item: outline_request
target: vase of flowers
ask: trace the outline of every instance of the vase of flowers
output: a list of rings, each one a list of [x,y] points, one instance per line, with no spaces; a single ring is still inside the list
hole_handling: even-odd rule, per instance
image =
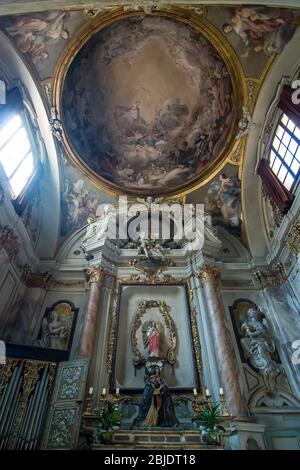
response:
[[[215,405],[211,403],[206,403],[203,407],[201,413],[191,419],[199,425],[199,430],[201,437],[201,441],[203,444],[214,445],[220,445],[221,437],[226,431],[224,427],[219,424],[223,421],[223,417],[221,414],[221,409],[220,405]]]

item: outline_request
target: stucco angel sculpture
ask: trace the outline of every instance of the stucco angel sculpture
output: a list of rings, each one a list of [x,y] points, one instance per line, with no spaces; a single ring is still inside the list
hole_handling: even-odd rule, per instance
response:
[[[241,324],[241,331],[244,336],[241,340],[241,344],[246,352],[250,357],[250,361],[254,368],[258,370],[263,376],[267,390],[268,395],[273,397],[276,396],[276,378],[283,371],[283,367],[274,356],[276,349],[275,343],[271,335],[263,314],[258,308],[251,307],[248,310],[246,319]]]

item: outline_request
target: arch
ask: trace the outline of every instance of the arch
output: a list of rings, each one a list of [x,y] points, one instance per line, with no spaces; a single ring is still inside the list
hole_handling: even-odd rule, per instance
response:
[[[253,113],[253,120],[257,127],[251,131],[247,139],[244,159],[242,171],[242,205],[246,230],[250,251],[254,259],[257,264],[265,264],[265,260],[270,248],[270,245],[265,226],[262,203],[262,187],[260,179],[256,173],[257,160],[261,158],[259,152],[264,126],[270,107],[276,96],[277,90],[283,76],[293,76],[293,71],[297,69],[300,63],[298,49],[300,38],[300,29],[298,29],[293,38],[286,46],[284,52],[276,58],[261,88]]]

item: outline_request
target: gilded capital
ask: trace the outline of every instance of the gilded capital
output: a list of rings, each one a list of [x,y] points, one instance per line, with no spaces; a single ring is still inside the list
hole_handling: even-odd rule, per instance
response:
[[[99,266],[88,269],[86,276],[87,276],[87,281],[89,286],[93,283],[98,283],[103,281],[105,273],[103,267]]]
[[[254,277],[259,284],[262,289],[270,287],[280,287],[286,280],[286,279],[283,267],[281,264],[277,264],[274,270],[262,271],[258,270],[252,274]]]
[[[220,278],[220,270],[216,267],[209,265],[204,265],[201,270],[198,271],[194,273],[194,276],[201,280],[204,283],[209,283],[215,285],[219,284]]]

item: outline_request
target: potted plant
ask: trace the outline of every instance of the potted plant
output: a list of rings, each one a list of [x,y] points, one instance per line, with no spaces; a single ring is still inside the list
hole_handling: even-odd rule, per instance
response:
[[[96,410],[96,415],[98,419],[98,424],[94,432],[94,439],[97,443],[106,444],[110,444],[112,443],[115,430],[119,428],[121,421],[121,415],[117,404],[108,400],[104,400],[99,409]]]
[[[201,414],[194,416],[192,420],[200,424],[199,429],[201,436],[201,442],[211,445],[218,445],[220,442],[220,438],[222,433],[226,432],[225,428],[219,424],[223,419],[221,412],[221,406],[210,403],[206,403],[202,409]]]

